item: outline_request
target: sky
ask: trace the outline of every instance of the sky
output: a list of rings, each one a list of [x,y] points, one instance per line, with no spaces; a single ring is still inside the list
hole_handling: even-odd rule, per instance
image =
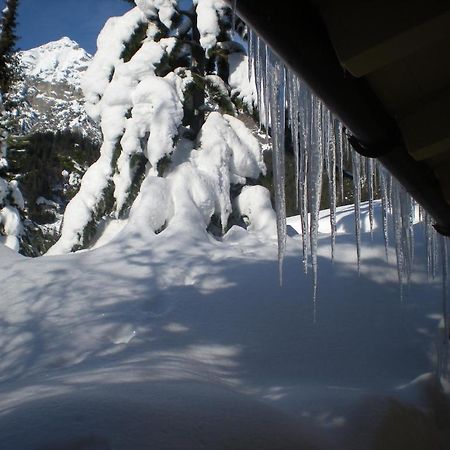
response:
[[[66,36],[74,40],[83,48],[91,54],[95,53],[96,47],[96,39],[106,20],[112,16],[122,15],[125,11],[129,10],[131,5],[123,0],[21,0],[19,6],[18,26],[17,33],[20,38],[17,45],[20,50],[26,50]]]

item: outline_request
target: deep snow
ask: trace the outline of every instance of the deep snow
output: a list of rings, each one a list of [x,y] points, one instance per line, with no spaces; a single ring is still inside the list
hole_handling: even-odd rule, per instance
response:
[[[328,212],[322,212],[319,240],[319,286],[315,324],[313,320],[312,279],[302,273],[300,237],[297,218],[288,219],[288,241],[282,288],[278,284],[276,233],[274,225],[272,236],[235,227],[220,241],[182,232],[171,226],[158,235],[127,232],[126,224],[110,224],[109,236],[95,250],[28,260],[0,245],[0,355],[0,449],[307,449],[438,448],[438,440],[448,438],[447,407],[434,373],[443,337],[439,328],[442,292],[439,280],[427,281],[421,225],[416,225],[416,264],[404,300],[400,300],[393,248],[386,263],[379,208],[376,204],[376,227],[372,240],[368,228],[368,205],[363,205],[361,270],[358,276],[355,258],[353,206],[343,207],[338,211],[335,261],[330,263]]]

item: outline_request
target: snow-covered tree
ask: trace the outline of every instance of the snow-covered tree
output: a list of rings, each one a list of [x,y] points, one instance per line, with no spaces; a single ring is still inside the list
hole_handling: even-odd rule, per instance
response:
[[[0,26],[1,27],[0,34],[0,89],[3,93],[8,92],[11,84],[17,75],[17,60],[15,54],[17,38],[16,33],[18,0],[6,0],[2,15]]]
[[[239,35],[233,39],[231,11],[222,0],[196,0],[188,10],[182,10],[175,0],[136,0],[136,7],[121,17],[109,19],[98,38],[98,51],[85,77],[83,86],[89,114],[102,125],[103,141],[100,158],[86,172],[79,192],[66,207],[61,238],[49,253],[64,253],[87,247],[95,240],[107,221],[127,219],[127,232],[158,234],[169,226],[180,231],[205,237],[207,228],[217,234],[224,233],[232,223],[241,222],[244,215],[251,228],[261,225],[256,218],[274,223],[268,190],[253,184],[265,170],[261,148],[252,116],[255,97],[254,85],[249,81],[247,57]]]
[[[8,93],[16,71],[16,67],[14,55],[15,46],[17,38],[15,34],[16,20],[18,0],[7,0],[6,5],[2,12],[1,28],[0,33],[0,242],[17,251],[20,249],[20,241],[23,229],[21,213],[24,209],[24,201],[17,182],[8,172],[8,162],[7,157],[9,133],[11,126],[11,118],[7,107]]]

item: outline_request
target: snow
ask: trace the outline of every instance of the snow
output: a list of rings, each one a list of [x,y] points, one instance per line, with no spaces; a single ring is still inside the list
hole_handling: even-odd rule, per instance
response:
[[[0,209],[0,225],[3,231],[4,236],[0,236],[0,243],[16,251],[20,250],[19,249],[19,237],[21,234],[23,229],[21,220],[19,212],[16,207],[8,205]]]
[[[147,18],[158,17],[164,25],[168,28],[170,28],[172,23],[172,17],[175,12],[175,8],[177,5],[177,0],[134,0],[139,9],[144,13]]]
[[[51,42],[39,47],[16,53],[20,64],[22,77],[13,84],[11,93],[12,99],[17,106],[13,113],[15,120],[15,133],[22,134],[39,131],[41,132],[69,130],[79,132],[95,140],[100,141],[100,134],[98,129],[89,118],[85,112],[81,89],[82,78],[90,64],[92,57],[75,42],[67,37]]]
[[[359,277],[354,254],[354,222],[352,205],[338,209],[335,258],[332,264],[329,243],[329,211],[320,212],[317,256],[320,261],[316,323],[313,324],[312,279],[301,271],[301,235],[287,238],[283,287],[278,285],[276,227],[272,216],[271,237],[263,223],[255,223],[246,230],[233,226],[220,242],[178,227],[168,227],[159,234],[135,234],[132,227],[95,250],[61,256],[27,259],[0,247],[0,282],[2,286],[0,349],[0,447],[10,449],[60,448],[257,449],[323,448],[328,450],[371,449],[374,440],[382,439],[384,449],[400,448],[398,441],[428,450],[450,427],[436,405],[447,400],[435,374],[437,353],[443,337],[438,326],[441,316],[441,280],[427,281],[422,224],[415,224],[416,258],[403,304],[399,297],[393,246],[389,246],[389,263],[385,258],[380,201],[374,201],[374,237],[366,226],[361,227],[361,265]],[[252,208],[260,198],[262,210],[255,213],[259,220],[268,210],[267,201],[249,186],[241,194],[242,208]],[[164,184],[176,184],[177,176],[153,184],[153,198],[166,191]],[[361,221],[369,224],[369,205],[361,204]],[[289,218],[287,224],[300,231],[300,217]],[[440,432],[435,420],[442,420]],[[394,445],[386,427],[392,430]]]
[[[82,73],[88,68],[91,56],[74,41],[66,36],[58,40],[50,42],[39,47],[17,53],[25,75],[36,78],[51,83],[65,83],[80,87]]]
[[[432,441],[443,440],[450,426],[436,404],[448,402],[441,377],[448,371],[448,324],[445,320],[440,279],[428,281],[428,274],[442,268],[443,285],[448,290],[445,244],[438,260],[436,238],[427,222],[416,224],[411,199],[390,180],[393,209],[388,208],[385,200],[356,205],[356,231],[353,205],[319,212],[322,168],[335,166],[328,151],[335,134],[338,140],[337,159],[341,160],[345,144],[325,106],[291,76],[257,38],[253,43],[258,50],[251,61],[235,61],[233,88],[238,96],[252,87],[241,82],[249,65],[265,75],[258,82],[258,102],[272,131],[275,153],[277,216],[272,209],[268,191],[260,186],[244,186],[233,202],[247,226],[226,228],[233,208],[230,189],[265,172],[260,143],[240,119],[215,111],[210,112],[195,142],[180,132],[184,90],[193,79],[189,71],[175,71],[164,77],[155,75],[155,66],[174,49],[174,37],[154,42],[155,27],[149,27],[142,46],[128,62],[122,58],[127,39],[148,17],[157,15],[164,25],[170,25],[174,2],[170,0],[136,0],[137,7],[121,18],[110,19],[98,40],[98,51],[82,83],[91,116],[101,122],[104,139],[99,160],[86,172],[79,192],[67,206],[61,238],[45,258],[29,259],[19,257],[0,245],[0,318],[0,445],[16,449],[97,448],[274,449],[313,448],[370,450],[379,439],[388,450],[386,426],[394,428],[394,438],[419,445],[421,436],[430,436],[421,446],[428,450]],[[287,101],[296,143],[318,151],[297,152],[301,217],[284,219],[284,112]],[[219,29],[218,15],[225,4],[220,0],[197,0],[196,4],[203,47],[208,50],[215,45]],[[141,152],[148,160],[139,193],[123,216],[134,174],[130,159]],[[19,211],[7,205],[0,214],[10,247],[20,233]],[[64,255],[83,243],[82,231],[94,218],[102,223],[90,250]],[[115,215],[99,218],[100,205],[114,182]],[[212,236],[206,229],[214,214],[220,219],[223,236]],[[311,247],[312,278],[300,271],[302,258],[307,269],[307,244]],[[382,239],[396,224],[394,249]],[[284,257],[283,286],[279,286],[276,269]],[[167,156],[168,161],[159,177],[158,163]],[[361,244],[355,261],[354,238]],[[295,103],[294,91],[301,96],[303,104]],[[292,121],[302,111],[298,125]]]
[[[263,236],[271,238],[276,235],[276,216],[271,204],[270,193],[261,186],[255,185],[257,186],[244,186],[240,194],[235,201],[238,210],[243,216],[247,218],[249,223],[248,230],[252,232],[256,232]]]
[[[203,48],[207,51],[214,47],[217,42],[217,37],[220,32],[220,28],[218,16],[228,5],[222,0],[195,0],[192,2],[196,5],[197,19],[197,26],[200,33],[200,42]]]
[[[233,53],[229,55],[228,59],[230,70],[228,82],[231,88],[232,96],[235,95],[244,103],[250,112],[251,112],[256,104],[256,88],[254,78],[253,76],[249,79],[248,57],[244,54],[240,53]]]

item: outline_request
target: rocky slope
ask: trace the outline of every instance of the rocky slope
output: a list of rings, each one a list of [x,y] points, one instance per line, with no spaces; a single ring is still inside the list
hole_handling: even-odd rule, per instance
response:
[[[18,134],[28,134],[34,132],[43,132],[74,131],[95,140],[100,140],[100,133],[98,128],[90,119],[85,112],[83,95],[80,87],[81,79],[91,60],[91,56],[75,42],[66,36],[57,41],[51,42],[34,49],[18,52],[22,73],[22,79],[14,86],[14,100],[17,105],[16,119],[16,127]]]

